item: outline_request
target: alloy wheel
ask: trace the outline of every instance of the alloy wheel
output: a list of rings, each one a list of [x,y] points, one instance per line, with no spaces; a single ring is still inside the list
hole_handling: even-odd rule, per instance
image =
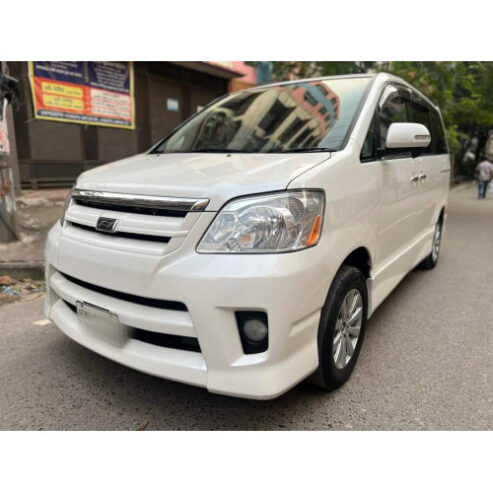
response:
[[[441,239],[441,223],[437,223],[435,229],[433,240],[432,257],[433,262],[436,263],[438,259],[440,249]]]
[[[359,337],[362,323],[363,307],[363,301],[360,292],[356,289],[351,289],[344,298],[340,308],[335,327],[332,348],[333,357],[336,368],[341,369],[345,368],[353,356]]]

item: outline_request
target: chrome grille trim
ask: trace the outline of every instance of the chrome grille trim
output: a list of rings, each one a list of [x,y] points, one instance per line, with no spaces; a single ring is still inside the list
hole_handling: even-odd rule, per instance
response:
[[[76,201],[85,202],[94,206],[98,204],[109,206],[114,205],[120,207],[136,207],[142,209],[154,209],[185,212],[195,212],[204,211],[209,203],[209,199],[182,198],[172,197],[163,197],[159,196],[98,191],[81,189],[76,188],[73,193],[72,198]]]

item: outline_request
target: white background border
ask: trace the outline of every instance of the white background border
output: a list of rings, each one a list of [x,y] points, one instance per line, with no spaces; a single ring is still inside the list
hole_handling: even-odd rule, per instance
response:
[[[185,432],[104,433],[2,432],[0,436],[0,487],[2,492],[30,491],[99,492],[193,492],[288,492],[337,491],[420,492],[483,491],[491,489],[492,432],[327,432],[213,433]],[[53,0],[49,2],[8,2],[2,9],[2,58],[8,60],[387,60],[491,60],[493,55],[492,18],[488,3],[471,0],[465,3],[421,1],[275,2],[252,0],[245,2],[190,1],[119,3],[89,0],[77,5]]]

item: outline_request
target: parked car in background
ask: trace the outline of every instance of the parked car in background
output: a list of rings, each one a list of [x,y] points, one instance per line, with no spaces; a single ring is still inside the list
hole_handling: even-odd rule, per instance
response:
[[[69,197],[61,221],[51,229],[46,248],[47,314],[69,337],[102,355],[146,373],[207,388],[211,392],[256,399],[275,398],[307,377],[328,390],[342,385],[353,371],[363,342],[367,319],[409,271],[418,265],[430,269],[437,265],[446,212],[450,165],[440,110],[407,83],[389,74],[344,76],[277,83],[228,95],[203,109],[146,153],[82,173]]]

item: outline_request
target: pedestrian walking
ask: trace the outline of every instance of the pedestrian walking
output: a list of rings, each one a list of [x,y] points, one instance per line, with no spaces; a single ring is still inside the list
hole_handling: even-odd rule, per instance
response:
[[[488,160],[484,160],[477,165],[476,170],[477,175],[478,179],[478,199],[486,198],[487,189],[489,184],[492,179],[493,175],[493,163]]]

